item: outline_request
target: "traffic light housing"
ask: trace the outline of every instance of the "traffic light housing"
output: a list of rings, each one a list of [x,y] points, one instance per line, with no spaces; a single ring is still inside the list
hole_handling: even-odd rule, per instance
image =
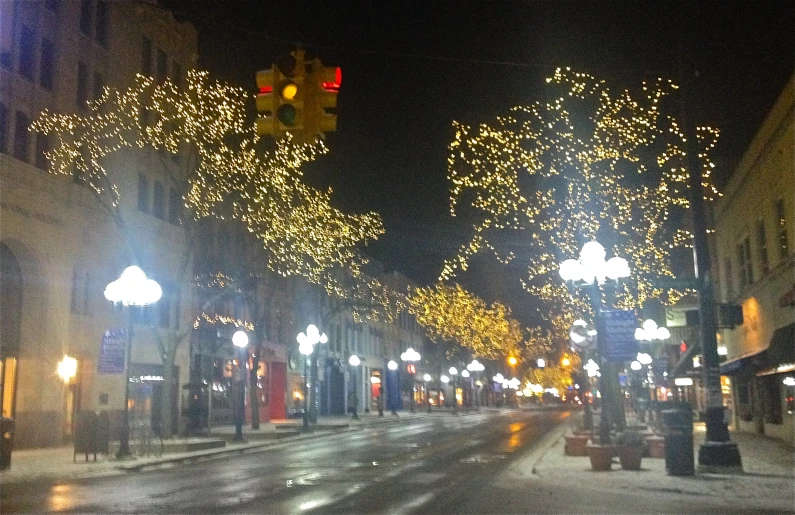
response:
[[[324,67],[318,58],[310,64],[307,81],[309,86],[308,91],[310,95],[307,106],[307,134],[318,135],[336,131],[337,123],[337,99],[342,80],[342,75],[340,67]]]
[[[256,123],[257,135],[262,136],[269,135],[282,138],[288,132],[293,134],[296,142],[311,143],[326,133],[336,131],[337,119],[337,98],[341,83],[341,69],[337,67],[324,67],[319,59],[306,62],[304,50],[296,50],[278,61],[272,68],[257,72],[256,79],[258,90],[256,101],[258,116]]]
[[[303,50],[297,50],[282,58],[270,69],[257,72],[256,79],[258,90],[256,101],[258,116],[256,122],[257,134],[261,136],[265,135],[282,136],[287,132],[300,133],[304,131],[304,107],[307,94],[305,85],[306,81],[306,69]]]

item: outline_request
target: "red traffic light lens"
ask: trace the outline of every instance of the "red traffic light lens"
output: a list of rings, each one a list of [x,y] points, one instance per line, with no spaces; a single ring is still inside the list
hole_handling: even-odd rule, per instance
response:
[[[322,82],[322,87],[327,91],[334,92],[338,92],[341,86],[342,75],[341,74],[341,68],[337,67],[335,73],[335,78],[334,82]]]

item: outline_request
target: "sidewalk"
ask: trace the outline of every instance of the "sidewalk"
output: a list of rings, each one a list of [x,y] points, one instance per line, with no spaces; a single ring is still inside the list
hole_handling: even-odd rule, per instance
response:
[[[0,480],[4,485],[41,479],[72,479],[115,475],[147,468],[198,460],[242,452],[259,448],[278,448],[299,440],[318,438],[381,424],[404,423],[431,417],[452,415],[450,410],[434,410],[432,414],[418,410],[415,414],[403,410],[396,417],[387,412],[381,418],[375,413],[359,414],[359,420],[354,420],[349,416],[321,416],[310,433],[302,432],[302,419],[290,419],[260,424],[260,430],[252,430],[249,425],[243,427],[244,442],[234,442],[235,426],[212,427],[211,435],[198,437],[176,437],[166,441],[163,456],[138,457],[127,460],[117,460],[113,454],[118,447],[118,442],[110,442],[111,453],[107,455],[97,455],[95,463],[91,454],[85,462],[85,455],[79,454],[73,462],[73,448],[71,444],[58,447],[16,450],[12,452],[11,468],[0,472]],[[459,409],[460,414],[467,414],[469,410]]]
[[[744,433],[732,433],[731,439],[738,444],[741,456],[743,473],[733,474],[697,473],[693,476],[669,476],[666,472],[664,459],[644,457],[639,471],[623,471],[615,457],[612,471],[600,472],[592,471],[588,457],[564,456],[564,434],[569,434],[566,423],[552,434],[543,451],[539,451],[532,459],[523,461],[519,473],[537,480],[562,485],[578,485],[578,489],[620,494],[631,492],[636,494],[674,496],[689,504],[696,501],[726,506],[727,512],[743,509],[795,512],[795,448],[787,443],[759,435]],[[698,450],[705,437],[704,423],[696,423],[694,433],[694,459],[697,467]]]

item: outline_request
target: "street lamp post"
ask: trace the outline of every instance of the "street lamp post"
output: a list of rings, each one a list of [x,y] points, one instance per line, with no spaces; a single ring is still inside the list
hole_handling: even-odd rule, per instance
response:
[[[353,419],[359,420],[357,410],[358,406],[357,385],[358,378],[356,371],[361,362],[360,358],[355,354],[350,356],[348,362],[351,367],[352,376],[353,392]]]
[[[476,409],[480,409],[480,403],[478,387],[478,383],[479,373],[485,370],[485,366],[481,364],[477,359],[473,359],[473,361],[466,366],[467,370],[475,374],[475,385],[474,392]]]
[[[576,320],[570,329],[569,334],[572,346],[582,351],[581,361],[586,364],[589,360],[589,350],[593,347],[596,337],[596,329],[588,324],[583,320]],[[590,379],[586,376],[583,381],[583,388],[577,390],[583,405],[583,416],[585,428],[590,432],[593,430],[593,416],[589,399],[585,394],[585,390],[590,391]]]
[[[388,370],[394,373],[399,369],[397,362],[393,360],[389,360],[387,364]],[[393,416],[397,416],[397,407],[395,402],[393,398],[391,405],[391,413]],[[395,385],[395,382],[390,383]],[[388,383],[388,388],[391,388]]]
[[[448,371],[452,377],[452,381],[453,405],[454,413],[457,413],[457,409],[458,407],[456,394],[457,384],[457,379],[458,371],[456,367],[450,367]]]
[[[124,407],[119,449],[116,455],[118,459],[130,457],[129,440],[129,377],[133,331],[133,306],[144,307],[155,303],[162,297],[162,289],[156,281],[147,278],[144,272],[137,265],[126,268],[118,279],[108,284],[104,292],[106,299],[116,304],[121,304],[127,307],[127,325],[125,351],[124,380]]]
[[[238,442],[244,442],[242,428],[245,416],[244,412],[245,394],[245,374],[247,358],[247,354],[246,350],[249,342],[248,334],[242,330],[238,330],[232,336],[232,343],[238,350],[237,391],[235,397],[235,436],[233,441]]]
[[[308,411],[309,407],[308,402],[309,387],[308,364],[310,357],[313,354],[315,345],[319,343],[323,344],[327,342],[329,337],[324,333],[320,333],[317,327],[313,324],[309,324],[305,332],[299,333],[296,339],[299,344],[299,351],[304,357],[304,374],[303,385],[304,399],[303,422],[303,431],[309,432],[309,415]]]
[[[429,384],[432,379],[431,375],[426,373],[423,377],[425,389],[425,396],[427,408],[427,411],[430,415],[431,411],[431,404],[430,399]]]
[[[414,393],[416,366],[413,362],[420,361],[421,355],[412,348],[409,348],[399,356],[403,362],[408,362],[407,368],[411,381],[411,389],[410,394],[411,398],[410,403],[410,412],[415,413]]]
[[[600,284],[604,284],[608,278],[617,282],[622,278],[629,277],[629,267],[627,261],[623,258],[615,256],[605,261],[606,252],[603,246],[595,241],[589,241],[583,247],[580,252],[579,260],[567,259],[561,263],[559,272],[562,279],[568,284],[584,287],[590,287],[591,306],[594,313],[594,324],[598,329],[600,313],[602,305]],[[598,338],[597,342],[599,347],[603,373],[600,379],[600,388],[603,398],[600,422],[600,439],[602,444],[610,443],[609,403],[619,399],[609,399],[608,370],[605,353],[605,338]]]

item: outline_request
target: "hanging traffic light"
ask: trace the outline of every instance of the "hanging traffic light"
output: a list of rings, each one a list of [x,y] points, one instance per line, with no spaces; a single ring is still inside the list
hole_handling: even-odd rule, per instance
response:
[[[271,69],[258,72],[256,77],[259,90],[256,99],[259,116],[257,120],[257,132],[259,136],[266,135],[282,136],[287,132],[302,132],[304,128],[305,67],[303,50],[297,50],[288,55],[280,58]]]
[[[307,78],[309,86],[308,90],[311,95],[311,104],[307,104],[307,133],[317,135],[336,131],[337,121],[337,97],[341,86],[342,76],[341,67],[324,67],[318,58],[311,63],[311,70]]]

